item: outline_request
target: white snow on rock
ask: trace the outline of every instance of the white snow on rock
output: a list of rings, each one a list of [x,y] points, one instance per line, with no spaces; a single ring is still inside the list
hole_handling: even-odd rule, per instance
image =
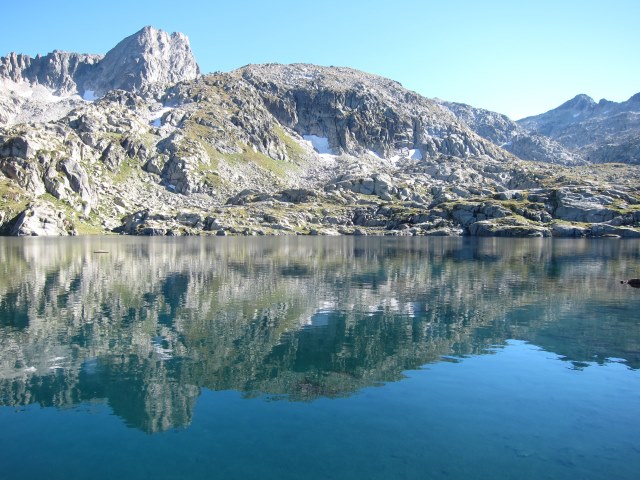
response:
[[[423,160],[423,155],[420,149],[402,149],[400,153],[389,158],[390,161],[394,163],[398,162],[400,159],[405,158],[416,160]]]
[[[327,154],[332,155],[334,154],[331,148],[330,149],[328,138],[324,137],[319,137],[315,135],[303,135],[303,139],[311,143],[311,144],[316,151],[321,154]]]
[[[164,107],[154,112],[152,112],[148,118],[150,125],[156,127],[160,127],[162,124],[162,118],[164,114],[174,109],[174,107]]]
[[[54,94],[50,89],[42,85],[31,85],[26,82],[16,82],[6,79],[0,79],[0,104],[4,108],[0,113],[0,123],[5,126],[21,123],[34,122],[46,122],[58,120],[66,115],[73,109],[79,106],[83,102],[78,94],[70,94],[62,96]]]

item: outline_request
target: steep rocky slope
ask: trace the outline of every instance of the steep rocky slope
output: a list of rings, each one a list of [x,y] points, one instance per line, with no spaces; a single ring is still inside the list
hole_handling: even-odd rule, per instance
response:
[[[544,135],[530,132],[520,125],[510,119],[505,115],[459,103],[441,101],[441,104],[450,110],[463,122],[479,135],[506,150],[521,159],[567,165],[576,165],[587,163],[577,154],[571,152],[557,142]]]
[[[419,151],[413,155],[430,157],[440,154],[463,157],[485,155],[500,159],[506,158],[505,153],[477,137],[451,114],[436,103],[404,88],[398,83],[384,78],[347,68],[314,66],[301,64],[279,65],[249,65],[235,72],[257,89],[269,110],[280,123],[301,135],[311,135],[328,139],[328,148],[335,152],[343,152],[355,155],[372,152],[380,157],[389,158],[399,154],[403,151]]]
[[[593,163],[618,162],[640,164],[640,94],[636,94],[624,102],[617,103],[603,99],[596,103],[591,97],[581,94],[554,109],[543,114],[523,119],[518,122],[525,129],[548,137],[555,140],[576,154]]]
[[[232,72],[193,77],[198,73],[185,36],[144,29],[126,40],[90,66],[91,71],[109,70],[74,83],[77,93],[92,91],[94,95],[117,85],[93,102],[80,100],[60,118],[48,122],[11,124],[0,129],[0,231],[14,236],[114,232],[151,235],[214,234],[307,234],[484,235],[640,236],[639,170],[637,166],[566,166],[520,160],[495,143],[519,136],[519,129],[499,116],[484,113],[474,121],[463,111],[408,91],[397,82],[351,69],[308,65],[250,65]],[[510,136],[490,135],[482,123],[513,131]],[[573,163],[560,148],[555,156],[557,163]],[[537,146],[548,155],[557,147],[542,142]],[[35,88],[52,88],[36,82]]]

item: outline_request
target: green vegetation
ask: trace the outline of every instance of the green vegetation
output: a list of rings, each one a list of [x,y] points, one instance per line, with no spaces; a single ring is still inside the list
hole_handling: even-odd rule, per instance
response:
[[[274,132],[278,137],[285,145],[288,157],[292,162],[297,163],[301,161],[306,157],[306,153],[303,147],[293,138],[279,125],[274,125]]]
[[[31,198],[19,187],[11,180],[3,176],[0,176],[0,211],[4,216],[4,223],[12,219],[25,209]]]

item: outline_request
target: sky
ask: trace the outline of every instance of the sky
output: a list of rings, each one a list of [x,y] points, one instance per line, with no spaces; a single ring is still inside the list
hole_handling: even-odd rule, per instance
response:
[[[506,114],[514,120],[550,110],[583,92],[597,100],[624,101],[640,90],[640,0],[437,0],[325,0],[313,2],[303,0],[167,1],[96,1],[6,0],[0,8],[3,19],[0,35],[0,56],[14,51],[34,56],[56,50],[104,54],[121,40],[148,25],[171,32],[178,31],[187,35],[202,72],[229,71],[249,63],[307,63],[350,67],[398,80],[404,86],[424,96],[460,102]]]

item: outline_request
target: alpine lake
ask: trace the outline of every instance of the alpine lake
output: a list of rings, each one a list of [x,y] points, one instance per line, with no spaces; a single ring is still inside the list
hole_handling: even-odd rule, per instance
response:
[[[74,238],[0,238],[0,479],[7,479],[492,479],[594,479],[636,480],[640,474],[640,290],[619,281],[640,276],[640,240],[601,239],[589,240],[359,237],[183,238],[82,237]]]

